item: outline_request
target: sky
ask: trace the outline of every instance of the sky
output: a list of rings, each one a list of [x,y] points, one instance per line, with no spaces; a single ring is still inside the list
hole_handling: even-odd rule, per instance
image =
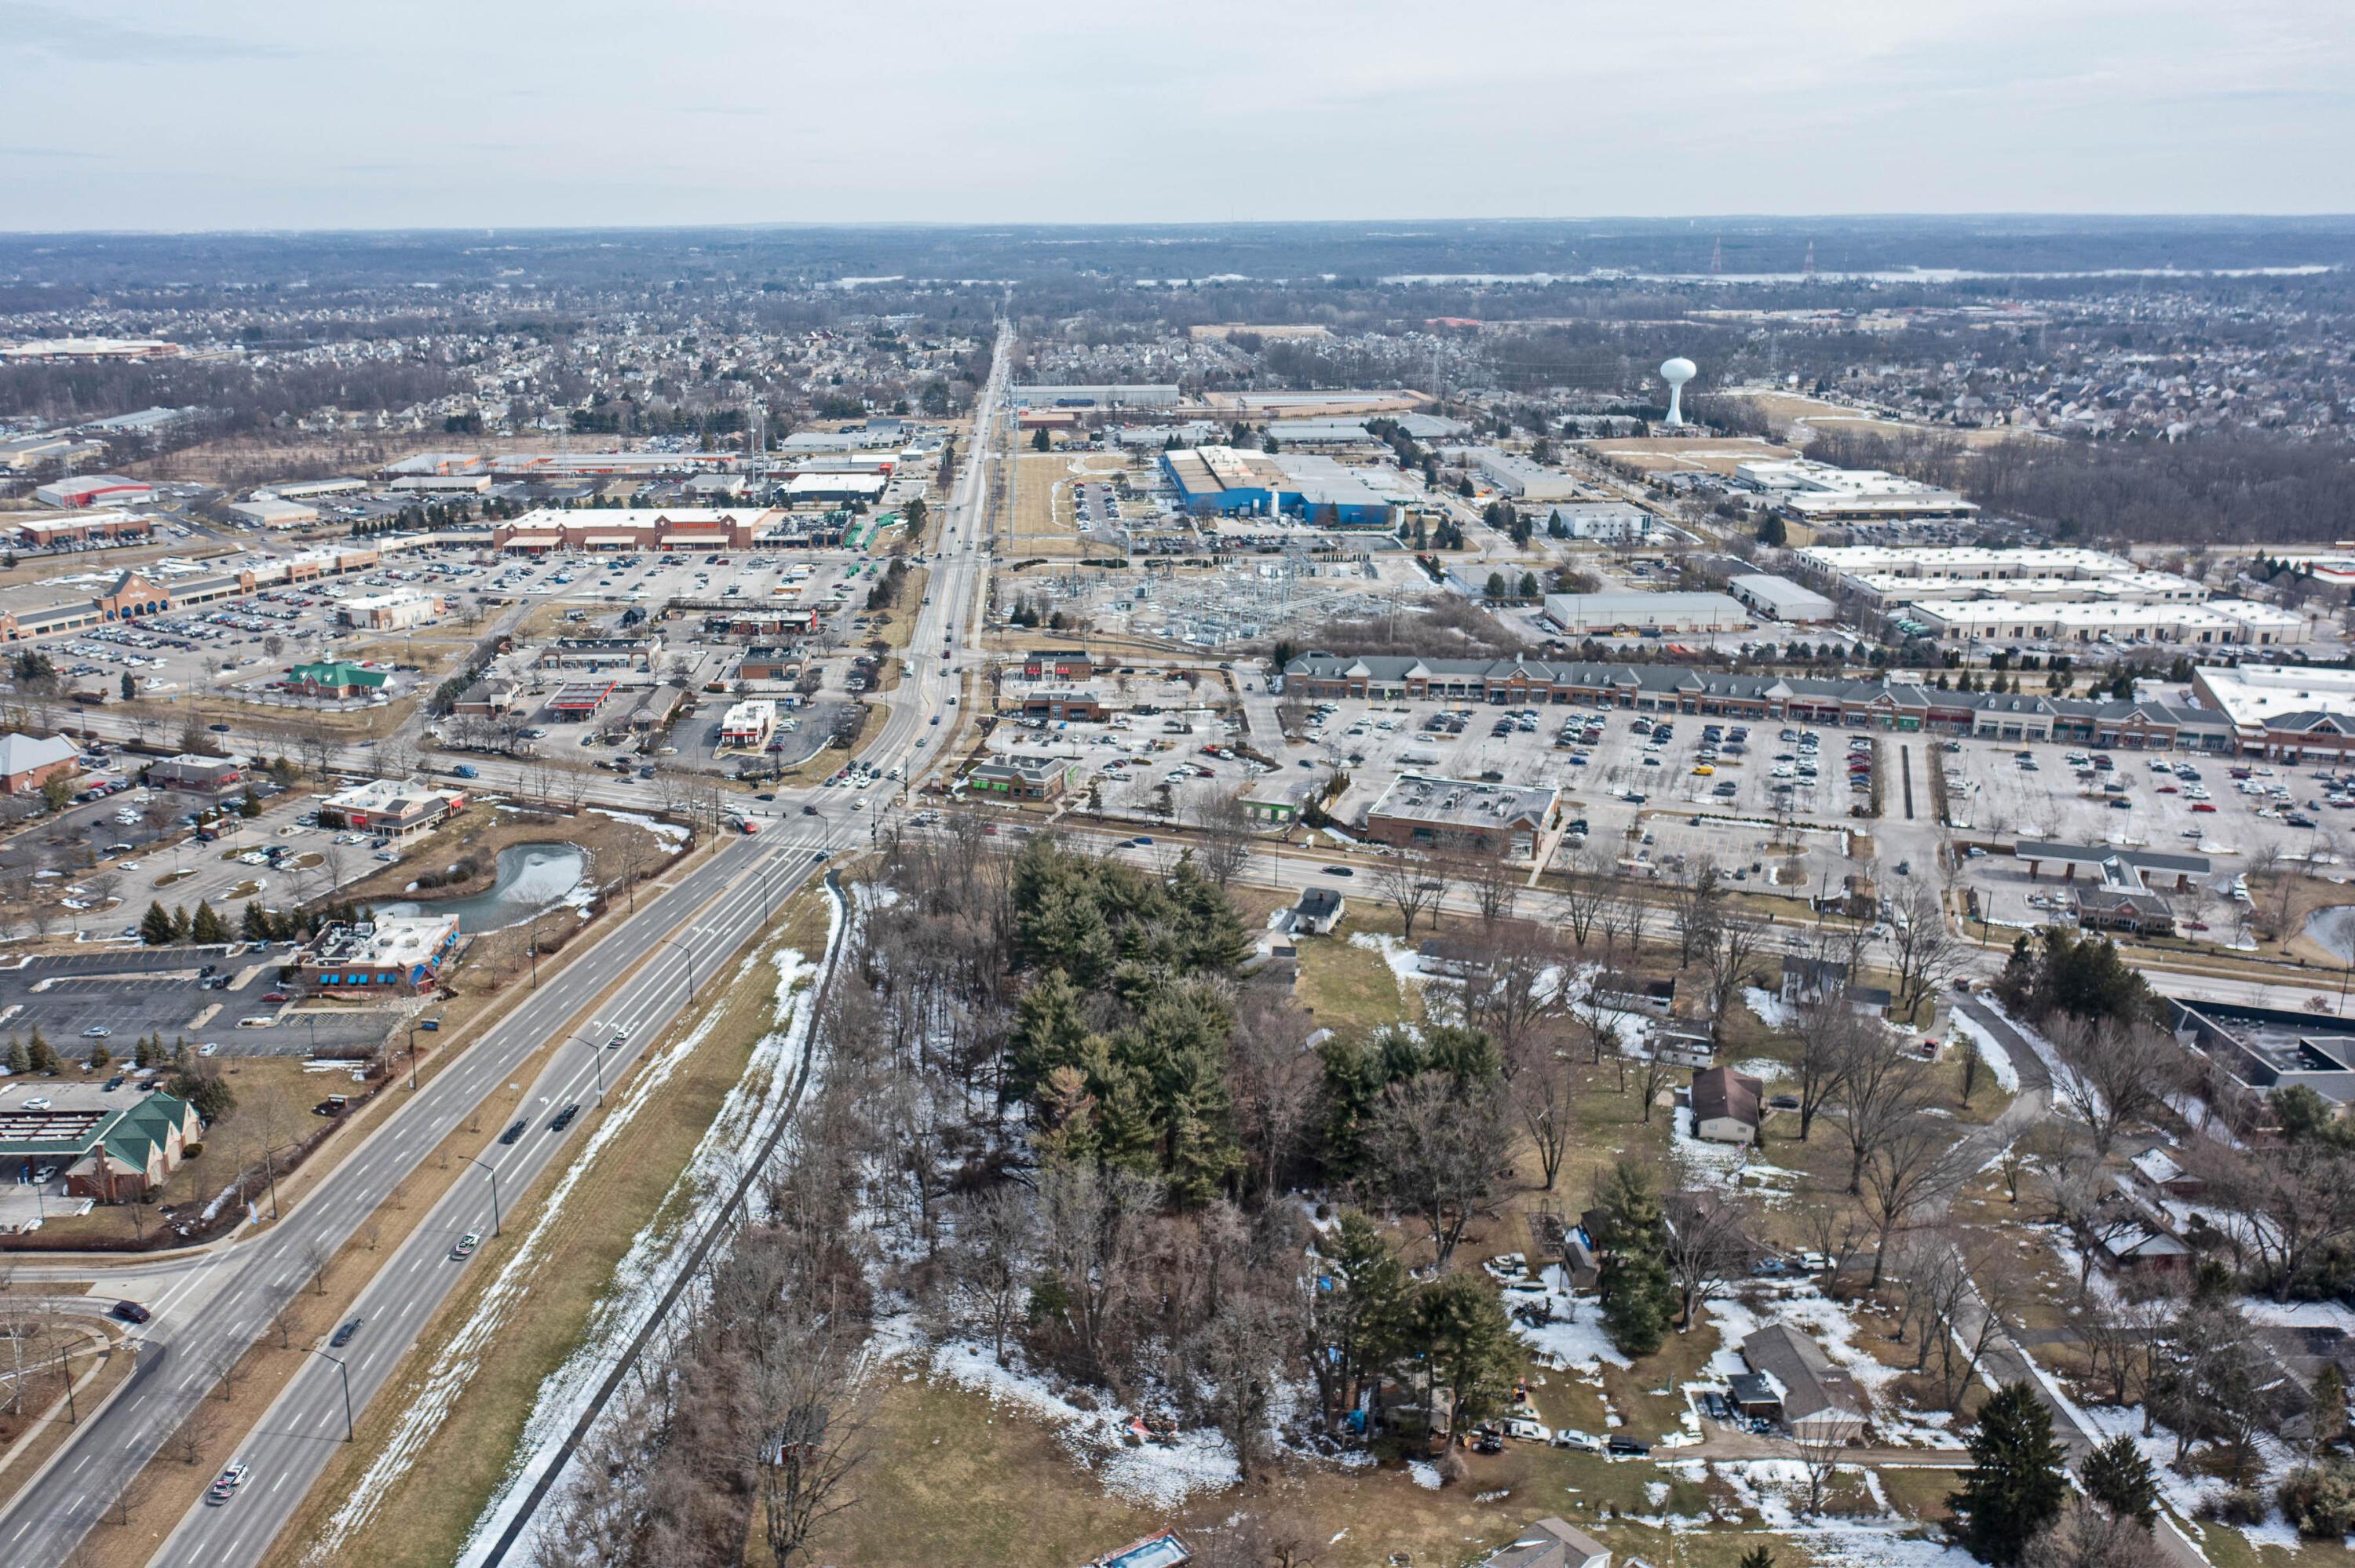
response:
[[[368,5],[288,0],[0,0],[0,228],[21,231],[583,226],[794,222],[1090,222],[1870,213],[2350,213],[2355,198],[2355,8],[2341,0],[1263,0],[1156,5],[1011,5],[986,0],[392,0]]]

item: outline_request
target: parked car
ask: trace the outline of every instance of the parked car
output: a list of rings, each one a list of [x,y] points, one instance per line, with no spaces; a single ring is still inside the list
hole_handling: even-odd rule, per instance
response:
[[[1603,1442],[1593,1436],[1575,1429],[1564,1427],[1556,1430],[1551,1439],[1551,1446],[1593,1454],[1602,1453],[1604,1449]]]
[[[1651,1450],[1651,1445],[1627,1436],[1614,1434],[1607,1440],[1605,1446],[1608,1455],[1614,1457],[1639,1457],[1648,1456]]]

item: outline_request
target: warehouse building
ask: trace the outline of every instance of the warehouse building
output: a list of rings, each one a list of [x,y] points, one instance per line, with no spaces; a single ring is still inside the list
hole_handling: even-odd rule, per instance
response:
[[[2174,574],[2154,571],[2138,571],[2095,577],[1966,577],[1926,578],[1882,573],[1854,573],[1838,579],[1842,590],[1853,593],[1867,608],[1888,609],[1931,598],[1945,599],[2002,599],[2026,603],[2051,601],[2107,601],[2127,603],[2202,603],[2211,596],[2205,585]]]
[[[81,462],[103,457],[106,450],[104,442],[56,434],[36,434],[0,439],[0,471],[28,472],[44,468],[69,469]]]
[[[1837,620],[1837,608],[1829,598],[1776,575],[1754,574],[1732,577],[1728,584],[1729,594],[1738,601],[1769,619],[1795,625],[1826,624]]]
[[[1528,457],[1505,451],[1494,447],[1473,448],[1467,455],[1470,466],[1495,489],[1516,501],[1542,502],[1575,500],[1585,488],[1570,474],[1543,467]]]
[[[1554,594],[1544,596],[1543,618],[1567,634],[1658,633],[1707,632],[1753,629],[1755,618],[1743,605],[1723,594],[1698,592],[1607,592],[1578,595]]]
[[[1366,814],[1366,832],[1377,842],[1396,847],[1471,853],[1524,862],[1530,860],[1554,816],[1558,792],[1548,786],[1519,787],[1404,773],[1392,781]]]
[[[1842,469],[1805,459],[1744,461],[1735,465],[1735,483],[1765,495],[1774,505],[1806,522],[1821,524],[1862,524],[1966,518],[1979,509],[1953,492],[1880,471]]]
[[[321,520],[317,508],[293,500],[274,497],[257,499],[229,505],[227,509],[231,515],[254,526],[271,529],[290,529],[315,524]]]
[[[880,472],[825,472],[806,471],[794,475],[785,485],[783,495],[788,503],[815,502],[822,503],[879,502],[891,482],[890,474]]]
[[[1980,579],[2005,581],[2030,578],[2090,579],[2130,576],[2140,570],[2131,561],[2105,551],[2071,547],[1999,549],[1982,547],[1894,547],[1856,546],[1807,546],[1796,553],[1802,570],[1841,583],[1871,575],[1934,582]]]
[[[144,482],[109,474],[72,477],[39,486],[33,492],[36,501],[47,506],[72,510],[85,509],[96,506],[144,504],[154,500],[154,488]]]
[[[1186,510],[1199,515],[1289,514],[1319,526],[1389,528],[1395,515],[1391,503],[1359,473],[1329,458],[1310,454],[1268,453],[1216,446],[1165,451],[1160,463]]]
[[[1014,408],[1175,408],[1179,401],[1179,387],[1175,384],[1109,384],[1089,385],[1050,384],[1010,387],[1007,397]]]
[[[2212,600],[2206,604],[2087,602],[2029,604],[2004,599],[1956,600],[1927,598],[1909,603],[1902,611],[1906,619],[1937,638],[1953,640],[2043,641],[2085,644],[2149,642],[2217,646],[2285,646],[2306,641],[2304,618],[2275,608],[2232,600]]]

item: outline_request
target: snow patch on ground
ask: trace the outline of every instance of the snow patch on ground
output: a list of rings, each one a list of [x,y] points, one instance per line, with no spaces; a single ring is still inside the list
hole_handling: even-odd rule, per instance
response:
[[[677,1261],[732,1192],[744,1159],[783,1116],[797,1066],[808,1046],[814,1009],[805,980],[815,971],[796,951],[783,949],[744,959],[730,978],[730,985],[747,981],[761,966],[773,967],[776,1029],[762,1039],[672,1190],[692,1197],[635,1236],[591,1320],[581,1349],[543,1383],[505,1481],[479,1518],[459,1562],[483,1562],[615,1363],[649,1317],[677,1271]],[[373,1518],[393,1484],[413,1466],[463,1387],[492,1351],[499,1330],[520,1304],[551,1242],[565,1200],[598,1154],[663,1094],[669,1078],[703,1042],[718,1016],[715,1012],[645,1065],[565,1170],[532,1231],[430,1371],[423,1394],[405,1412],[393,1437],[348,1500],[322,1531],[310,1560],[325,1561]],[[827,952],[840,942],[847,914],[839,901],[831,901]],[[536,1541],[536,1527],[525,1532],[524,1544]]]
[[[1444,1484],[1440,1473],[1434,1465],[1425,1461],[1417,1460],[1409,1462],[1407,1473],[1415,1485],[1425,1489],[1439,1490]]]
[[[1513,1332],[1538,1355],[1557,1370],[1582,1370],[1595,1374],[1590,1381],[1599,1383],[1600,1366],[1604,1361],[1625,1369],[1633,1363],[1614,1350],[1602,1328],[1600,1305],[1592,1300],[1581,1301],[1570,1293],[1560,1265],[1545,1269],[1546,1298],[1554,1318],[1540,1326],[1516,1321]]]
[[[1378,953],[1389,968],[1402,991],[1418,991],[1435,978],[1423,971],[1416,950],[1397,938],[1385,934],[1354,933],[1348,938],[1352,946]]]
[[[681,826],[656,819],[645,814],[602,807],[591,807],[591,810],[616,821],[641,827],[666,843],[676,846],[684,845],[690,837],[688,830]]]
[[[1743,1003],[1769,1028],[1778,1030],[1788,1029],[1794,1022],[1795,1011],[1791,1005],[1774,993],[1758,987],[1745,987],[1742,991]]]
[[[1080,1467],[1093,1473],[1109,1495],[1139,1506],[1174,1510],[1197,1492],[1221,1490],[1241,1481],[1240,1467],[1231,1445],[1219,1433],[1204,1430],[1181,1432],[1172,1443],[1125,1446],[1126,1415],[1104,1411],[1083,1412],[1062,1400],[1045,1379],[1015,1366],[999,1366],[987,1347],[968,1341],[951,1341],[928,1349],[903,1340],[900,1355],[922,1361],[934,1374],[1048,1425]]]
[[[1990,1032],[1966,1014],[1956,1011],[1952,1020],[1954,1029],[1971,1040],[1999,1086],[2008,1093],[2017,1093],[2020,1087],[2019,1075],[2008,1050]]]

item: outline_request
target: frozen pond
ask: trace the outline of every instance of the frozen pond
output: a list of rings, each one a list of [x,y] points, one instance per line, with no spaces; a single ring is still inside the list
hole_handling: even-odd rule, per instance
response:
[[[484,932],[519,923],[563,900],[581,885],[588,864],[588,854],[577,845],[560,842],[534,842],[509,846],[499,853],[493,885],[485,891],[461,898],[427,901],[403,900],[375,904],[373,913],[392,916],[414,916],[427,911],[457,916],[462,932]]]

